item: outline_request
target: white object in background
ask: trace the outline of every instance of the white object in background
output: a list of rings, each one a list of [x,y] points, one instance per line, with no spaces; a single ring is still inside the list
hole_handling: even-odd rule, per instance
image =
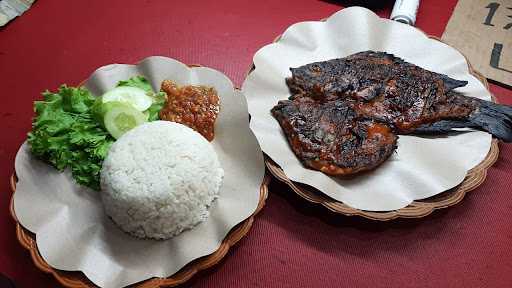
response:
[[[419,5],[420,0],[396,0],[393,9],[391,13],[390,19],[393,20],[414,26],[416,20],[416,16]]]

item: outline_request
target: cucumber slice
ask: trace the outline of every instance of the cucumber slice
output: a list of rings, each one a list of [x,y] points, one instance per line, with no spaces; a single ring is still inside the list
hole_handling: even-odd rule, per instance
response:
[[[105,103],[114,101],[118,102],[122,102],[130,104],[136,109],[141,112],[147,110],[151,106],[153,102],[153,98],[147,94],[144,90],[136,87],[122,86],[108,91],[102,95],[102,102]]]
[[[116,139],[120,138],[123,134],[135,127],[145,122],[147,118],[144,114],[136,109],[132,106],[121,102],[110,102],[109,105],[109,109],[105,112],[103,120],[104,121],[104,125],[108,132]]]

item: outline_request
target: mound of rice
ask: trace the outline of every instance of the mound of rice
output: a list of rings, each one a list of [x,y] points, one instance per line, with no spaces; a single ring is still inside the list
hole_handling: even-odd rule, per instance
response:
[[[200,134],[181,124],[165,121],[156,121],[143,124],[129,131],[113,144],[103,164],[101,172],[101,193],[105,211],[121,229],[135,236],[142,238],[167,239],[193,227],[208,217],[208,207],[217,198],[224,174],[212,145]]]

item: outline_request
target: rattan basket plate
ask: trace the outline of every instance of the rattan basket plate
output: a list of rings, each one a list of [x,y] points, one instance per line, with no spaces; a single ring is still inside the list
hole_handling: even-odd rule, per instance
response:
[[[196,259],[188,264],[176,273],[166,278],[151,278],[128,287],[145,288],[173,287],[184,283],[201,270],[205,270],[221,261],[227,253],[229,249],[245,236],[251,228],[256,214],[264,207],[268,192],[268,187],[271,177],[266,171],[260,187],[260,192],[258,205],[254,213],[248,218],[234,227],[226,236],[217,250],[212,254]],[[23,227],[19,222],[16,216],[14,209],[13,196],[16,190],[17,179],[15,174],[10,177],[10,186],[13,193],[10,203],[10,213],[14,219],[16,224],[16,236],[21,245],[29,251],[33,261],[39,269],[54,276],[59,283],[66,287],[76,288],[97,287],[82,272],[76,271],[69,271],[59,270],[52,267],[42,258],[38,250],[36,242],[36,235]],[[188,67],[202,67],[198,64],[189,64]],[[84,82],[82,82],[77,86],[82,86]]]
[[[270,175],[266,173],[260,188],[259,202],[256,210],[251,216],[233,228],[224,239],[218,249],[212,254],[196,259],[188,264],[172,276],[165,278],[152,278],[130,286],[136,288],[151,288],[172,287],[184,283],[198,272],[206,269],[220,262],[224,257],[232,246],[234,245],[248,233],[252,226],[255,215],[264,207],[268,192],[268,185],[271,179]],[[39,269],[54,276],[56,280],[66,287],[75,288],[97,287],[81,272],[75,271],[65,271],[52,268],[41,256],[38,250],[35,237],[37,236],[23,227],[18,221],[14,210],[13,199],[11,196],[10,208],[10,212],[16,223],[16,235],[21,245],[29,251],[33,261]],[[17,178],[13,174],[10,179],[10,186],[14,195],[16,188]]]
[[[269,157],[265,154],[265,163],[270,173],[277,179],[288,185],[296,194],[310,202],[322,205],[333,212],[350,216],[355,215],[374,220],[386,221],[398,218],[420,218],[431,214],[434,210],[448,207],[459,203],[469,191],[473,190],[483,183],[486,177],[488,168],[490,167],[497,161],[499,153],[498,140],[493,137],[490,149],[484,160],[468,172],[464,180],[460,184],[453,188],[429,198],[414,201],[406,207],[396,210],[382,212],[368,211],[353,208],[339,201],[334,200],[311,186],[291,181],[281,168]],[[470,73],[482,82],[488,91],[489,89],[488,82],[484,76],[473,69],[466,57]],[[438,37],[432,36],[427,36],[432,39],[443,42]],[[255,69],[254,63],[248,73],[249,74]],[[280,37],[279,35],[273,42],[279,41]],[[496,102],[494,95],[492,100]]]

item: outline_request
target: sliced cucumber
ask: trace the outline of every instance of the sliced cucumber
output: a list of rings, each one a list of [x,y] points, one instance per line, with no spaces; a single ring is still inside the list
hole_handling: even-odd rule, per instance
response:
[[[121,102],[127,103],[132,105],[136,109],[141,112],[146,110],[152,105],[153,101],[152,97],[146,94],[146,92],[142,89],[135,87],[121,86],[108,91],[102,95],[102,99],[103,103],[112,102],[112,101]]]
[[[103,120],[104,121],[104,125],[107,130],[114,138],[118,139],[125,133],[135,127],[145,122],[147,118],[144,114],[136,109],[132,106],[121,102],[110,102],[108,106],[108,110],[105,112]]]

